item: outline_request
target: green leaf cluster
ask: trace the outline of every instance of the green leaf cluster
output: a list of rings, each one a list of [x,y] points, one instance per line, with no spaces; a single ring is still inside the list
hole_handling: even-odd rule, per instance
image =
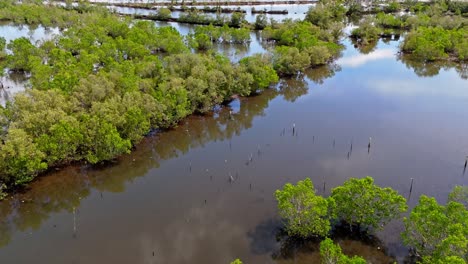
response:
[[[441,27],[418,27],[417,29],[410,32],[406,37],[401,46],[401,49],[405,52],[414,54],[414,56],[424,61],[431,61],[445,59],[452,55],[461,61],[468,60],[468,31],[465,29],[444,29]]]
[[[207,50],[212,48],[213,43],[232,44],[246,44],[251,41],[250,34],[250,30],[246,28],[231,28],[226,25],[222,27],[216,27],[210,24],[209,26],[199,26],[195,27],[194,32],[188,35],[188,41],[193,48],[200,50]]]
[[[301,237],[316,236],[322,237],[327,236],[331,228],[329,209],[329,207],[333,207],[333,200],[328,200],[316,194],[312,182],[308,177],[304,180],[299,182],[295,185],[288,183],[284,186],[282,190],[278,190],[274,193],[278,202],[278,207],[280,215],[286,221],[286,229],[290,236],[299,236]]]
[[[332,189],[331,198],[335,200],[336,207],[333,209],[338,218],[350,224],[362,225],[368,228],[380,229],[390,221],[398,218],[407,210],[406,199],[396,191],[389,187],[383,188],[374,184],[374,180],[370,176],[360,179],[351,178],[342,185]]]
[[[358,256],[348,257],[347,255],[343,254],[340,246],[333,243],[333,241],[329,238],[327,238],[320,243],[320,263],[325,264],[363,264],[367,263],[364,259]]]
[[[273,52],[273,64],[275,69],[280,75],[293,76],[305,70],[306,68],[325,64],[340,52],[342,48],[337,42],[339,38],[341,29],[335,27],[331,27],[325,30],[318,27],[309,22],[300,22],[286,21],[280,25],[266,27],[262,34],[264,38],[270,41],[274,41],[277,45]]]
[[[330,197],[326,198],[316,195],[312,181],[308,178],[294,185],[287,183],[282,190],[277,190],[275,194],[278,203],[278,207],[280,215],[285,221],[286,229],[290,235],[296,235],[301,237],[316,236],[322,237],[327,236],[330,230],[332,222],[343,221],[350,225],[362,226],[366,229],[380,229],[390,221],[399,218],[403,212],[407,211],[406,199],[390,188],[383,188],[375,185],[371,176],[360,179],[351,178],[341,186],[332,189],[332,193]]]
[[[449,197],[449,201],[445,206],[438,203],[435,198],[429,197],[422,195],[417,206],[411,212],[409,217],[404,218],[405,230],[402,234],[403,241],[408,246],[414,249],[421,258],[421,263],[466,263],[468,260],[468,208],[466,207],[468,187],[455,187]]]

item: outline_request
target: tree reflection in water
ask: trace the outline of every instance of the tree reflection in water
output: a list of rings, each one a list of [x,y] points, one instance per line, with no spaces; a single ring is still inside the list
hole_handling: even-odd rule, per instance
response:
[[[284,227],[279,219],[269,219],[260,223],[251,231],[247,234],[250,241],[250,248],[252,253],[260,255],[264,254],[268,254],[278,263],[284,264],[289,263],[320,263],[320,249],[319,245],[322,239],[316,238],[305,239],[296,237],[289,237],[283,228]],[[374,235],[360,231],[356,228],[350,229],[348,224],[338,224],[333,229],[331,236],[332,239],[341,246],[344,253],[350,256],[358,255],[363,257],[370,263],[395,263],[395,257],[389,256],[383,242]]]

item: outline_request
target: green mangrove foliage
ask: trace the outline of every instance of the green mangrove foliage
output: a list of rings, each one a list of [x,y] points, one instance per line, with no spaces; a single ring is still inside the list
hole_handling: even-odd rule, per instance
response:
[[[288,234],[303,237],[315,236],[326,237],[331,229],[331,223],[341,221],[354,226],[362,227],[366,230],[370,228],[379,229],[386,225],[389,221],[400,217],[401,214],[407,210],[406,200],[394,190],[390,188],[382,188],[374,184],[372,177],[367,177],[362,179],[356,179],[352,178],[347,181],[341,186],[332,189],[332,194],[329,198],[324,198],[316,194],[311,180],[307,179],[300,181],[295,186],[289,183],[284,186],[282,190],[277,190],[275,194],[277,200],[280,215],[285,220],[285,224]]]
[[[171,10],[169,8],[161,7],[156,11],[155,18],[159,20],[166,21],[170,19],[172,14]]]
[[[452,191],[449,195],[449,201],[454,202],[456,202],[462,204],[468,209],[468,186],[455,186]]]
[[[277,190],[275,194],[278,204],[280,215],[286,221],[286,230],[290,236],[298,236],[302,237],[317,236],[322,237],[327,236],[331,228],[329,209],[329,207],[333,207],[333,200],[326,199],[316,194],[312,182],[308,177],[304,180],[299,182],[295,185],[288,183],[284,186],[282,190]]]
[[[6,57],[7,54],[5,49],[6,47],[6,42],[5,38],[1,37],[0,38],[0,61],[3,61]]]
[[[219,26],[223,26],[226,25],[230,27],[238,28],[243,27],[247,27],[248,23],[245,19],[245,13],[240,12],[236,12],[232,13],[230,17],[218,14],[216,17],[212,17],[205,14],[201,12],[197,8],[191,9],[187,12],[182,13],[176,21],[181,22],[195,24],[200,24],[207,25],[211,24]]]
[[[340,246],[333,243],[333,241],[329,238],[327,238],[320,243],[320,262],[323,264],[366,264],[366,260],[358,256],[348,257],[347,255],[343,254]]]
[[[41,24],[45,27],[58,27],[62,29],[70,27],[71,25],[83,23],[87,19],[91,19],[97,13],[109,13],[104,7],[90,5],[87,1],[78,1],[77,6],[61,7],[52,3],[48,4],[43,4],[42,1],[27,0],[23,1],[9,0],[2,0],[0,4],[0,21],[11,21],[17,24],[37,25]]]
[[[452,5],[452,1],[439,0],[429,5],[420,3],[411,6],[412,13],[408,13],[403,15],[380,12],[374,18],[370,17],[366,17],[359,22],[359,27],[353,30],[350,37],[356,40],[357,44],[361,46],[369,45],[373,46],[380,37],[390,37],[393,35],[399,36],[402,30],[411,30],[405,38],[401,48],[402,53],[411,53],[413,58],[422,61],[428,61],[454,59],[458,61],[467,61],[468,52],[468,19],[461,15],[461,11],[465,5],[468,9],[468,4],[464,3]]]
[[[468,260],[468,215],[467,198],[468,188],[459,186],[454,188],[449,197],[449,201],[445,206],[438,203],[435,198],[429,197],[422,195],[417,206],[413,209],[408,217],[404,219],[405,231],[401,234],[405,244],[415,250],[416,254],[420,257],[422,263],[466,263]]]
[[[362,225],[367,228],[380,229],[387,224],[391,220],[399,218],[403,212],[407,211],[406,199],[396,191],[390,188],[383,188],[376,185],[371,177],[359,179],[350,179],[341,186],[332,189],[332,193],[330,197],[335,201],[336,205],[334,212],[338,218],[349,224],[360,226]]]
[[[325,30],[318,27],[307,21],[299,22],[294,22],[289,20],[279,25],[266,27],[263,32],[263,37],[267,40],[274,41],[277,46],[273,53],[273,64],[276,71],[281,75],[293,76],[306,69],[306,68],[325,64],[339,54],[342,48],[338,43],[340,37],[331,30]]]
[[[251,41],[250,36],[250,30],[245,28],[231,28],[226,25],[222,27],[216,27],[212,25],[207,26],[199,26],[195,27],[194,32],[188,35],[188,41],[193,48],[200,50],[207,50],[212,48],[213,43],[234,44],[246,44]]]
[[[285,229],[290,236],[306,237],[328,237],[332,228],[331,224],[343,221],[353,226],[364,227],[356,230],[368,232],[369,228],[376,230],[383,228],[389,221],[400,218],[402,213],[407,210],[406,199],[390,188],[382,188],[375,185],[372,178],[368,176],[362,179],[351,178],[342,185],[332,189],[331,195],[325,198],[316,194],[311,180],[308,178],[293,185],[289,183],[285,184],[282,190],[277,190],[275,194],[278,204],[279,213],[285,222]],[[418,259],[418,263],[466,263],[468,259],[468,186],[456,186],[449,195],[448,203],[444,206],[437,203],[436,199],[422,195],[417,206],[413,208],[408,217],[403,218],[405,229],[402,235],[404,243],[412,249]],[[341,248],[330,239],[326,238],[320,245],[321,263],[366,263],[363,259],[356,257],[350,258],[342,254]]]
[[[313,24],[321,28],[326,29],[330,28],[334,22],[341,22],[345,17],[347,11],[343,4],[343,1],[337,0],[322,0],[315,6],[310,7],[306,14],[305,21],[311,22]]]
[[[375,43],[379,38],[382,31],[374,25],[374,19],[369,17],[360,22],[359,27],[356,28],[352,30],[351,35],[350,37],[356,39],[359,43],[363,45],[367,45],[373,43]]]
[[[262,30],[268,26],[268,20],[266,15],[264,14],[260,14],[256,16],[256,20],[254,24],[254,28],[257,30]]]
[[[450,30],[439,27],[420,27],[409,33],[404,40],[401,46],[402,52],[411,53],[418,59],[426,61],[431,61],[445,59],[452,57],[456,58],[461,61],[468,60],[468,29],[452,29]]]
[[[11,187],[29,182],[39,173],[52,166],[58,166],[75,161],[83,160],[92,164],[112,159],[119,155],[130,152],[131,146],[152,130],[166,128],[176,124],[181,119],[194,112],[203,113],[210,110],[215,105],[230,99],[232,95],[248,95],[267,88],[271,84],[279,80],[268,57],[256,56],[245,59],[238,64],[231,63],[228,58],[215,53],[203,54],[192,54],[179,33],[172,27],[155,27],[154,23],[147,21],[131,21],[104,13],[96,13],[86,22],[78,23],[69,28],[59,37],[33,45],[27,38],[19,38],[6,45],[11,52],[5,57],[9,70],[30,73],[32,88],[15,96],[14,100],[0,108],[1,137],[0,152],[0,182]]]

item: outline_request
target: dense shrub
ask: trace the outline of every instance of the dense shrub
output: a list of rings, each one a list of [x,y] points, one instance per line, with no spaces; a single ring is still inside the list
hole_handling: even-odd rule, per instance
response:
[[[447,30],[440,27],[420,27],[416,30],[414,30],[409,33],[401,45],[401,49],[405,52],[414,54],[418,59],[430,61],[448,58],[450,55],[454,55],[457,59],[462,61],[468,59],[467,55],[468,45],[468,32],[465,30]]]
[[[365,45],[371,43],[369,42],[374,42],[379,38],[381,31],[381,30],[374,25],[373,20],[369,19],[365,19],[360,23],[358,28],[353,29],[351,33],[351,37],[356,39],[360,41],[361,43]]]
[[[193,112],[204,113],[236,94],[245,95],[265,89],[278,80],[270,59],[260,56],[246,58],[239,64],[232,64],[228,58],[214,53],[202,54],[192,54],[179,33],[172,27],[156,28],[153,22],[145,21],[131,22],[103,13],[97,13],[90,23],[75,24],[54,41],[45,41],[36,46],[25,38],[16,39],[6,46],[12,51],[7,60],[9,69],[30,73],[32,89],[16,95],[13,101],[0,111],[2,128],[0,150],[0,181],[10,186],[23,184],[33,179],[37,174],[51,166],[57,166],[73,161],[84,160],[92,164],[112,159],[119,155],[129,152],[132,146],[153,129],[169,127]],[[232,43],[244,43],[251,38],[247,29],[237,29],[208,27],[197,29],[197,33],[209,36],[209,44],[215,39]]]

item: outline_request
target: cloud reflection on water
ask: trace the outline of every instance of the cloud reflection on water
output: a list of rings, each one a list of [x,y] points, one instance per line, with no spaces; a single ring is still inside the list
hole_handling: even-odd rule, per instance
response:
[[[369,62],[384,59],[392,58],[395,56],[394,51],[395,50],[389,49],[381,49],[368,54],[361,54],[349,57],[342,58],[338,60],[338,64],[344,67],[348,67],[355,68],[364,65]]]

